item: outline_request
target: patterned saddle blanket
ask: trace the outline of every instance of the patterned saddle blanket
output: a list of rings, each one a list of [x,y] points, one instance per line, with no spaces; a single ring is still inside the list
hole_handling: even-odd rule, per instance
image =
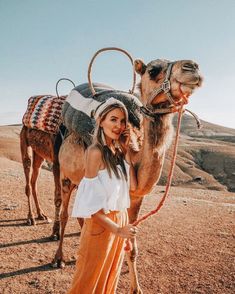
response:
[[[60,124],[62,123],[62,108],[64,103],[67,96],[62,96],[58,97],[50,95],[41,95],[39,96],[33,96],[29,98],[28,102],[28,106],[26,111],[23,117],[22,122],[26,127],[40,130],[48,133],[55,134],[58,132]]]

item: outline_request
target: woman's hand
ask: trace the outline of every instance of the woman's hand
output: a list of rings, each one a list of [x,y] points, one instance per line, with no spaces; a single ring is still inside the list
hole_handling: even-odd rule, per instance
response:
[[[134,238],[136,235],[138,231],[137,227],[134,226],[130,224],[128,225],[127,225],[123,227],[118,228],[116,234],[118,236],[122,238]]]
[[[104,214],[102,210],[100,210],[92,216],[96,223],[100,224],[103,227],[116,235],[122,238],[134,238],[136,235],[138,231],[137,227],[134,226],[130,224],[123,227],[120,227],[113,221]]]
[[[129,147],[130,137],[130,128],[128,124],[126,128],[124,131],[123,131],[120,137],[119,142],[123,152],[125,155],[127,152]]]

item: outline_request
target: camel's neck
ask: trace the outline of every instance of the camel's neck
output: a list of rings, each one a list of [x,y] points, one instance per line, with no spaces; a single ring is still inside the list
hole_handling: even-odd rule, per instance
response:
[[[144,143],[142,149],[143,158],[145,158],[145,154],[150,154],[154,155],[154,158],[163,156],[165,152],[171,141],[173,132],[172,122],[173,114],[163,114],[156,117],[154,122],[147,118],[144,118]],[[147,90],[143,88],[142,83],[139,84],[141,95],[143,102],[147,104],[148,96],[152,93],[149,90],[149,94]],[[169,107],[169,101],[160,102],[159,105]]]
[[[167,114],[159,116],[153,123],[148,119],[144,118],[144,142],[141,150],[140,151],[140,156],[136,165],[137,167],[137,174],[138,186],[137,191],[133,194],[139,195],[143,195],[148,194],[151,190],[154,184],[159,180],[161,173],[166,150],[170,144],[173,132],[172,123],[172,114]]]
[[[148,150],[153,154],[158,154],[158,157],[163,155],[171,142],[172,137],[173,133],[172,120],[172,114],[165,114],[163,115],[159,115],[153,123],[151,120],[145,118],[144,125],[144,138],[145,136],[143,147],[143,152],[147,152]]]

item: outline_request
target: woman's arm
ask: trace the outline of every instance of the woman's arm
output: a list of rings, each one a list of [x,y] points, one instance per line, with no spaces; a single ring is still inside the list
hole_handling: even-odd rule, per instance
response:
[[[96,222],[97,223],[106,229],[118,236],[124,238],[133,238],[135,237],[137,232],[137,228],[135,226],[131,225],[127,225],[123,227],[120,227],[114,222],[104,214],[102,210],[101,210],[91,216]]]

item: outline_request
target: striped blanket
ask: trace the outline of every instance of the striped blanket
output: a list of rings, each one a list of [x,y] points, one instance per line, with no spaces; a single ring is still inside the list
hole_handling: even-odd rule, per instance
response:
[[[92,136],[94,129],[95,125],[95,121],[92,117],[92,112],[103,102],[109,98],[113,97],[119,100],[124,103],[128,111],[129,120],[132,125],[138,129],[140,128],[140,123],[142,119],[139,109],[142,105],[137,96],[123,91],[116,90],[107,85],[95,83],[93,85],[97,94],[94,98],[92,95],[89,85],[86,83],[78,86],[73,89],[68,96],[63,106],[62,114],[63,118],[63,122],[66,127],[70,132],[72,131],[78,133],[86,144],[90,145],[92,140]]]
[[[28,106],[26,111],[23,117],[22,122],[26,127],[40,130],[44,131],[48,133],[55,134],[58,132],[60,124],[62,123],[62,107],[64,103],[67,96],[62,96],[58,97],[50,95],[42,95],[38,96],[33,96],[29,98],[28,102]]]

